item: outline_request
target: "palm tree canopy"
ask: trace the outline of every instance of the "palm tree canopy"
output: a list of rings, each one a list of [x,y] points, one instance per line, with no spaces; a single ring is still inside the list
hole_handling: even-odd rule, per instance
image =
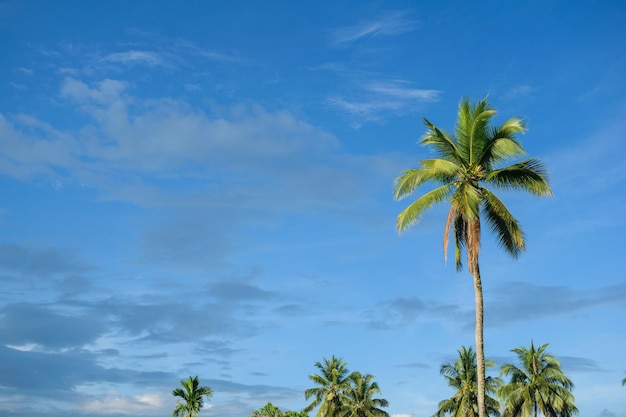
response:
[[[449,399],[444,400],[440,402],[438,412],[433,416],[440,417],[444,417],[448,415],[458,417],[478,417],[477,394],[478,390],[477,385],[477,371],[476,354],[472,347],[466,348],[462,346],[459,350],[459,356],[453,364],[447,363],[441,366],[440,374],[445,377],[449,386],[455,389],[456,393]],[[500,417],[499,406],[499,402],[489,394],[495,394],[502,384],[500,378],[487,377],[485,385],[486,397],[485,396],[486,410],[488,415],[496,417]],[[492,367],[496,365],[488,359],[485,363],[486,367]]]
[[[313,399],[304,409],[305,412],[311,412],[315,407],[320,406],[316,417],[333,417],[341,404],[340,394],[349,387],[350,381],[350,375],[347,367],[347,363],[341,358],[337,358],[333,355],[331,360],[324,358],[322,363],[316,361],[315,365],[319,370],[318,374],[309,375],[309,379],[319,386],[305,390],[305,400]]]
[[[449,232],[453,234],[456,250],[455,260],[458,269],[462,268],[461,253],[463,248],[467,248],[468,264],[471,273],[477,262],[479,242],[479,233],[473,238],[470,228],[476,228],[482,214],[496,235],[501,246],[515,258],[525,247],[524,238],[520,225],[507,208],[486,186],[500,189],[524,190],[539,196],[551,195],[546,172],[542,163],[533,157],[502,168],[503,163],[526,154],[515,135],[526,132],[524,122],[514,116],[498,127],[489,124],[496,113],[485,98],[472,106],[467,98],[461,101],[454,133],[450,135],[424,118],[427,130],[421,139],[420,143],[433,149],[438,158],[421,160],[417,168],[405,170],[395,181],[395,199],[401,199],[410,195],[421,185],[432,183],[434,187],[413,202],[398,215],[396,225],[400,233],[418,222],[426,210],[437,203],[448,201],[451,207],[445,229],[444,242],[444,257],[447,251]]]
[[[350,386],[342,393],[341,400],[341,405],[339,413],[342,417],[389,417],[388,413],[381,408],[389,406],[388,400],[373,397],[381,392],[378,385],[374,380],[374,375],[366,375],[356,372],[349,376]]]
[[[282,417],[283,415],[282,411],[278,407],[274,406],[270,401],[268,403],[259,409],[252,412],[250,417]]]
[[[175,417],[196,417],[201,409],[204,405],[204,397],[209,398],[214,394],[211,388],[207,386],[199,386],[198,376],[192,377],[190,376],[187,380],[181,380],[182,388],[177,388],[172,391],[172,395],[179,398],[176,406],[172,414]]]
[[[499,391],[500,396],[504,399],[505,403],[504,417],[524,417],[537,416],[538,410],[546,417],[569,417],[578,413],[578,409],[574,406],[575,399],[571,391],[574,387],[573,382],[565,376],[561,369],[559,361],[552,355],[546,353],[547,343],[537,348],[532,341],[530,348],[522,347],[511,350],[518,356],[519,366],[512,364],[504,364],[501,368],[501,375],[511,377],[510,382],[502,387]]]

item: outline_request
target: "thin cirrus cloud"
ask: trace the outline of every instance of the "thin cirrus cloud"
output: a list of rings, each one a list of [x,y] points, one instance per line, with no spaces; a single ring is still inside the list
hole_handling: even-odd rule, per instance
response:
[[[338,46],[352,43],[364,38],[369,37],[385,36],[396,35],[413,31],[417,27],[417,22],[406,17],[407,12],[390,12],[375,20],[365,20],[353,25],[336,29],[331,32],[331,44]]]
[[[169,66],[162,58],[161,56],[153,52],[134,50],[129,50],[131,51],[112,53],[102,58],[101,61],[114,63],[129,64],[143,64],[151,66]]]
[[[441,95],[441,91],[433,89],[421,89],[413,88],[408,81],[400,80],[388,80],[386,81],[376,81],[361,83],[359,90],[354,97],[348,98],[337,96],[329,97],[326,101],[329,106],[339,109],[349,114],[355,121],[354,125],[358,127],[367,122],[379,122],[393,114],[401,114],[412,111],[422,104],[437,101]]]

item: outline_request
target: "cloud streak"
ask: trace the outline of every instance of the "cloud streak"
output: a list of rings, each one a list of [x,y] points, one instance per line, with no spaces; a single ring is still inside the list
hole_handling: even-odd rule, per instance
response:
[[[424,104],[437,101],[441,95],[441,91],[430,89],[419,89],[412,87],[408,81],[397,80],[390,80],[361,82],[357,84],[359,89],[357,93],[351,93],[352,98],[346,98],[338,95],[329,97],[326,102],[331,107],[339,109],[348,114],[354,121],[354,126],[358,127],[367,122],[380,122],[391,116],[396,116],[419,110]]]
[[[339,46],[356,42],[362,39],[370,37],[389,36],[397,35],[413,31],[417,25],[417,21],[409,19],[407,12],[398,11],[394,12],[386,12],[380,19],[366,20],[361,21],[358,23],[350,26],[334,29],[331,33],[331,43],[336,46]]]

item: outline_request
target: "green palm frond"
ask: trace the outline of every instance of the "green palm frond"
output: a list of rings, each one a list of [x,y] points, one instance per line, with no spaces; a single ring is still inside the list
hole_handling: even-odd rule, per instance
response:
[[[461,100],[455,131],[456,138],[460,152],[469,167],[477,165],[480,161],[480,157],[489,141],[489,131],[487,128],[490,121],[496,112],[488,104],[486,98],[471,106],[468,98]]]
[[[398,215],[396,223],[397,230],[401,232],[407,228],[415,224],[419,221],[425,210],[426,210],[435,204],[445,200],[452,191],[452,186],[448,184],[439,187],[423,195],[412,203]]]
[[[469,222],[476,219],[479,219],[480,204],[482,199],[480,191],[475,184],[468,182],[463,182],[458,185],[456,190],[451,197],[450,200],[457,213]]]
[[[495,170],[490,172],[486,177],[486,181],[500,188],[507,189],[518,189],[527,191],[534,195],[543,196],[551,196],[552,192],[548,184],[548,178],[546,170],[542,162],[534,158],[532,158],[507,167]]]
[[[423,120],[428,129],[426,133],[421,138],[419,143],[424,146],[430,146],[434,147],[440,158],[453,162],[459,165],[465,165],[467,162],[462,155],[454,140],[450,138],[448,134],[441,130],[431,123],[428,119],[424,118]]]
[[[525,151],[515,137],[516,133],[524,133],[525,129],[523,122],[517,118],[512,118],[500,126],[491,128],[491,136],[482,153],[477,163],[485,168],[489,171],[497,164],[505,160],[526,155]]]
[[[487,222],[489,223],[493,231],[498,237],[500,245],[511,255],[516,258],[521,251],[525,249],[524,235],[518,222],[513,216],[508,209],[497,196],[488,190],[483,188],[482,192],[484,199],[483,207]]]
[[[460,167],[454,163],[443,159],[431,159],[420,161],[421,168],[405,170],[394,182],[394,199],[399,200],[414,192],[416,188],[425,183],[431,181],[440,184],[445,184],[451,182],[458,176],[461,171]]]

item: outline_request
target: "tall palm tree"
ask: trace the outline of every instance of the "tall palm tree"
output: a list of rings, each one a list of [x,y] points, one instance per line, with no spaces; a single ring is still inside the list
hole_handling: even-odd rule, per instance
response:
[[[181,380],[181,384],[183,388],[177,388],[172,391],[172,395],[179,398],[176,406],[172,414],[175,417],[196,417],[204,404],[203,400],[206,396],[207,400],[214,394],[211,388],[207,386],[199,386],[198,376],[192,377],[191,376],[185,380]]]
[[[478,379],[478,404],[480,417],[486,417],[485,406],[485,374],[483,328],[483,298],[481,277],[479,267],[479,253],[481,237],[481,216],[485,219],[498,238],[500,245],[515,258],[525,247],[524,237],[520,225],[501,200],[484,185],[488,184],[498,189],[523,190],[539,196],[552,195],[543,166],[539,160],[531,158],[506,167],[499,167],[501,163],[526,154],[514,135],[526,131],[522,119],[512,117],[499,126],[492,126],[488,124],[496,113],[484,99],[472,106],[466,98],[460,104],[454,135],[450,135],[424,119],[427,129],[421,140],[421,144],[432,148],[440,158],[421,160],[418,168],[406,170],[395,180],[395,198],[400,199],[412,194],[421,184],[432,183],[438,185],[417,199],[398,215],[396,225],[399,233],[418,222],[425,210],[437,203],[448,201],[450,206],[444,230],[444,258],[446,258],[449,234],[454,236],[456,268],[462,270],[462,250],[466,251],[469,274],[473,275],[476,310],[476,324],[475,331]]]
[[[511,350],[517,354],[520,365],[504,364],[501,368],[501,374],[505,376],[511,375],[511,381],[498,390],[505,407],[502,417],[537,417],[540,410],[543,417],[569,417],[579,413],[574,404],[575,400],[571,391],[574,387],[573,382],[563,374],[559,362],[554,356],[546,353],[547,343],[536,349],[531,341],[530,348],[521,347]]]
[[[477,372],[476,355],[472,347],[467,348],[462,347],[458,350],[459,356],[453,364],[447,363],[442,366],[440,372],[448,381],[448,385],[458,391],[451,398],[441,401],[437,413],[432,417],[444,417],[448,415],[455,417],[474,417],[478,416],[477,389]],[[486,411],[489,416],[500,417],[499,409],[500,405],[498,401],[488,394],[496,394],[502,383],[499,378],[491,377],[487,377],[485,381],[485,389],[486,393],[485,400]],[[495,366],[494,361],[486,360],[484,365],[487,367]]]
[[[378,384],[374,381],[374,375],[366,375],[356,372],[349,376],[350,384],[349,388],[345,390],[341,396],[341,403],[339,415],[342,417],[389,417],[388,413],[380,408],[389,406],[387,399],[373,398],[376,394],[380,394],[380,390]]]
[[[319,405],[319,409],[317,413],[317,417],[335,417],[341,405],[341,393],[349,387],[350,383],[350,374],[347,368],[347,364],[342,358],[337,358],[333,355],[330,360],[324,358],[322,363],[316,361],[315,365],[319,370],[319,374],[310,375],[309,378],[319,386],[305,390],[305,400],[313,399],[310,404],[304,408],[304,412],[309,412]]]

